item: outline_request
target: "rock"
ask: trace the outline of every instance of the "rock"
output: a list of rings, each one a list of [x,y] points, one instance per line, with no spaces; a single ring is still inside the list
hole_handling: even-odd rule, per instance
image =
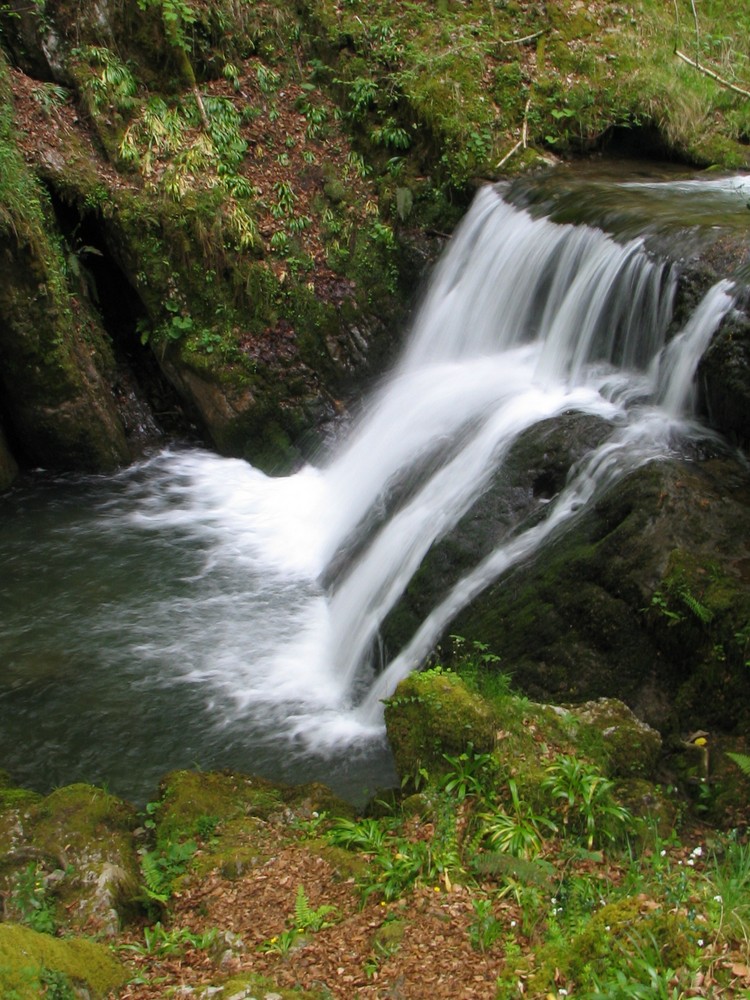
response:
[[[567,710],[580,724],[576,739],[585,745],[588,738],[600,739],[607,763],[607,771],[612,777],[627,778],[633,777],[652,778],[662,749],[661,735],[654,729],[636,717],[626,704],[615,698],[601,698],[578,705],[567,706]]]
[[[535,699],[566,703],[616,695],[632,708],[636,714],[662,733],[700,727],[729,731],[750,721],[750,693],[745,682],[744,630],[750,618],[750,550],[746,527],[750,509],[750,478],[742,462],[721,454],[695,460],[652,463],[631,473],[584,511],[571,528],[482,594],[451,624],[451,631],[477,639],[498,655],[518,686]]]
[[[123,967],[113,959],[108,949],[103,945],[90,940],[78,939],[60,939],[17,925],[2,923],[0,927],[0,995],[17,1000],[35,1000],[45,996],[79,996],[95,1000],[100,1000],[122,985],[129,975]],[[54,973],[54,981],[49,978]]]
[[[50,927],[59,926],[113,937],[137,908],[136,899],[139,895],[140,871],[133,834],[138,820],[134,808],[100,789],[83,783],[60,788],[44,798],[20,790],[14,798],[6,788],[0,801],[0,847],[3,857],[0,884],[6,894],[6,918],[23,919],[32,894],[43,900],[48,914]]]
[[[490,752],[495,744],[496,722],[489,705],[482,698],[470,691],[458,675],[437,670],[430,670],[419,673],[413,673],[399,684],[394,694],[385,704],[385,723],[398,774],[404,779],[418,779],[422,769],[432,777],[450,768],[443,754],[454,755],[465,751],[471,744],[476,752]]]

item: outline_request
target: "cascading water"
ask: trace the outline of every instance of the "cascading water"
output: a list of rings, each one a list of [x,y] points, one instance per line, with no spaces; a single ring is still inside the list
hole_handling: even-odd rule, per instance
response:
[[[353,799],[393,778],[382,732],[380,701],[407,672],[419,666],[457,611],[493,580],[562,529],[598,491],[637,465],[668,454],[689,433],[692,377],[702,352],[733,303],[732,285],[722,281],[710,291],[681,332],[665,346],[677,281],[672,267],[651,258],[640,239],[619,242],[589,226],[558,225],[512,206],[490,187],[481,190],[434,276],[401,361],[328,463],[281,480],[267,477],[245,463],[196,450],[168,450],[108,480],[56,480],[53,500],[24,486],[5,498],[0,543],[3,569],[0,650],[6,675],[0,695],[0,764],[36,786],[74,780],[108,781],[115,791],[142,800],[167,768],[232,766],[293,780],[320,777]],[[597,415],[611,425],[610,437],[581,463],[540,521],[510,533],[435,606],[405,649],[376,676],[378,630],[432,545],[447,534],[482,494],[518,438],[536,423],[572,410]]]

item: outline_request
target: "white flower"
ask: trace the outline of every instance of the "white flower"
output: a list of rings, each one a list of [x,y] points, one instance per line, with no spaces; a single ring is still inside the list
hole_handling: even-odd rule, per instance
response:
[[[692,857],[698,857],[702,856],[702,848],[699,844],[698,846],[696,846],[692,852]]]
[[[662,849],[660,853],[661,857],[665,857],[667,853],[666,849]]]
[[[721,903],[723,902],[722,895],[718,894],[713,897],[714,901]]]
[[[701,938],[699,938],[697,942],[697,943],[699,947],[703,947],[704,943],[704,940]]]
[[[686,860],[688,861],[686,862],[688,866],[694,866],[695,862],[693,858],[692,857]]]

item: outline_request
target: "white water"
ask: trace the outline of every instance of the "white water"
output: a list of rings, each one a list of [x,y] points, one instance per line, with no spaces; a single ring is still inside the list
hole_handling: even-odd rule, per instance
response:
[[[379,702],[406,672],[418,666],[455,612],[515,561],[528,555],[612,477],[669,451],[674,425],[682,422],[696,365],[712,333],[733,303],[727,282],[714,287],[678,338],[661,354],[672,305],[675,278],[664,265],[649,261],[638,241],[621,246],[596,229],[556,226],[507,206],[490,187],[481,191],[436,273],[402,359],[328,466],[283,479],[268,478],[246,465],[199,453],[161,457],[165,478],[131,516],[139,526],[157,531],[176,525],[210,543],[208,561],[241,567],[267,590],[264,634],[216,644],[196,658],[190,634],[182,668],[192,680],[208,683],[232,697],[240,714],[264,703],[280,725],[315,746],[380,727]],[[483,490],[515,441],[535,423],[570,410],[597,414],[612,421],[612,439],[591,456],[542,524],[508,541],[476,568],[430,616],[410,645],[374,683],[370,677],[369,654],[386,613],[395,605],[431,545],[450,530]],[[366,545],[327,595],[317,582],[340,547],[354,538],[359,527],[370,534]],[[429,456],[430,472],[375,529],[371,523],[384,515],[392,483]],[[360,707],[354,700],[371,683]]]
[[[271,479],[245,463],[198,451],[168,451],[118,476],[113,495],[98,505],[93,520],[76,524],[85,588],[95,562],[108,580],[88,596],[86,622],[78,622],[66,597],[54,596],[35,615],[35,646],[59,647],[56,622],[68,620],[72,657],[96,657],[109,675],[120,674],[144,691],[144,714],[151,691],[185,683],[214,724],[236,739],[245,728],[262,744],[324,752],[368,741],[382,733],[381,701],[404,675],[421,664],[454,615],[483,588],[561,529],[596,492],[639,464],[670,454],[675,441],[691,433],[692,379],[701,354],[733,302],[730,283],[721,282],[710,291],[682,332],[665,347],[676,284],[671,268],[650,259],[638,240],[621,245],[594,228],[555,225],[506,205],[492,188],[483,189],[456,234],[434,276],[400,362],[326,465]],[[536,423],[571,410],[600,415],[611,423],[611,437],[581,463],[542,521],[507,538],[460,582],[424,622],[412,641],[376,678],[373,657],[379,629],[433,543],[446,535],[488,485],[517,439]],[[28,621],[27,594],[7,621],[12,650],[21,648]]]

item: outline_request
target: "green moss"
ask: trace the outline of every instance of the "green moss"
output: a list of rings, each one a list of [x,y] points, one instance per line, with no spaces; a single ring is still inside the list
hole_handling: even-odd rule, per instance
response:
[[[491,751],[495,743],[496,720],[487,703],[468,688],[458,675],[437,670],[430,670],[419,673],[413,673],[399,684],[394,694],[385,704],[385,721],[398,772],[403,777],[414,777],[422,767],[432,776],[444,772],[448,766],[442,755],[463,752],[470,743],[478,753]]]
[[[57,939],[14,924],[0,924],[0,992],[2,996],[16,1000],[36,1000],[45,994],[45,974],[51,972],[63,974],[74,988],[87,991],[93,1000],[101,998],[124,983],[128,975],[121,965],[113,959],[105,947],[95,942],[83,939]]]
[[[560,976],[567,980],[572,979],[580,989],[592,989],[597,979],[605,979],[612,967],[626,969],[632,962],[634,979],[641,973],[636,963],[650,961],[657,968],[679,968],[695,950],[698,935],[683,914],[666,910],[647,899],[629,897],[605,905],[588,921],[582,931],[563,944],[555,942],[543,946],[536,951],[534,968],[528,978],[527,987],[532,995],[543,995],[545,991],[553,989]]]

